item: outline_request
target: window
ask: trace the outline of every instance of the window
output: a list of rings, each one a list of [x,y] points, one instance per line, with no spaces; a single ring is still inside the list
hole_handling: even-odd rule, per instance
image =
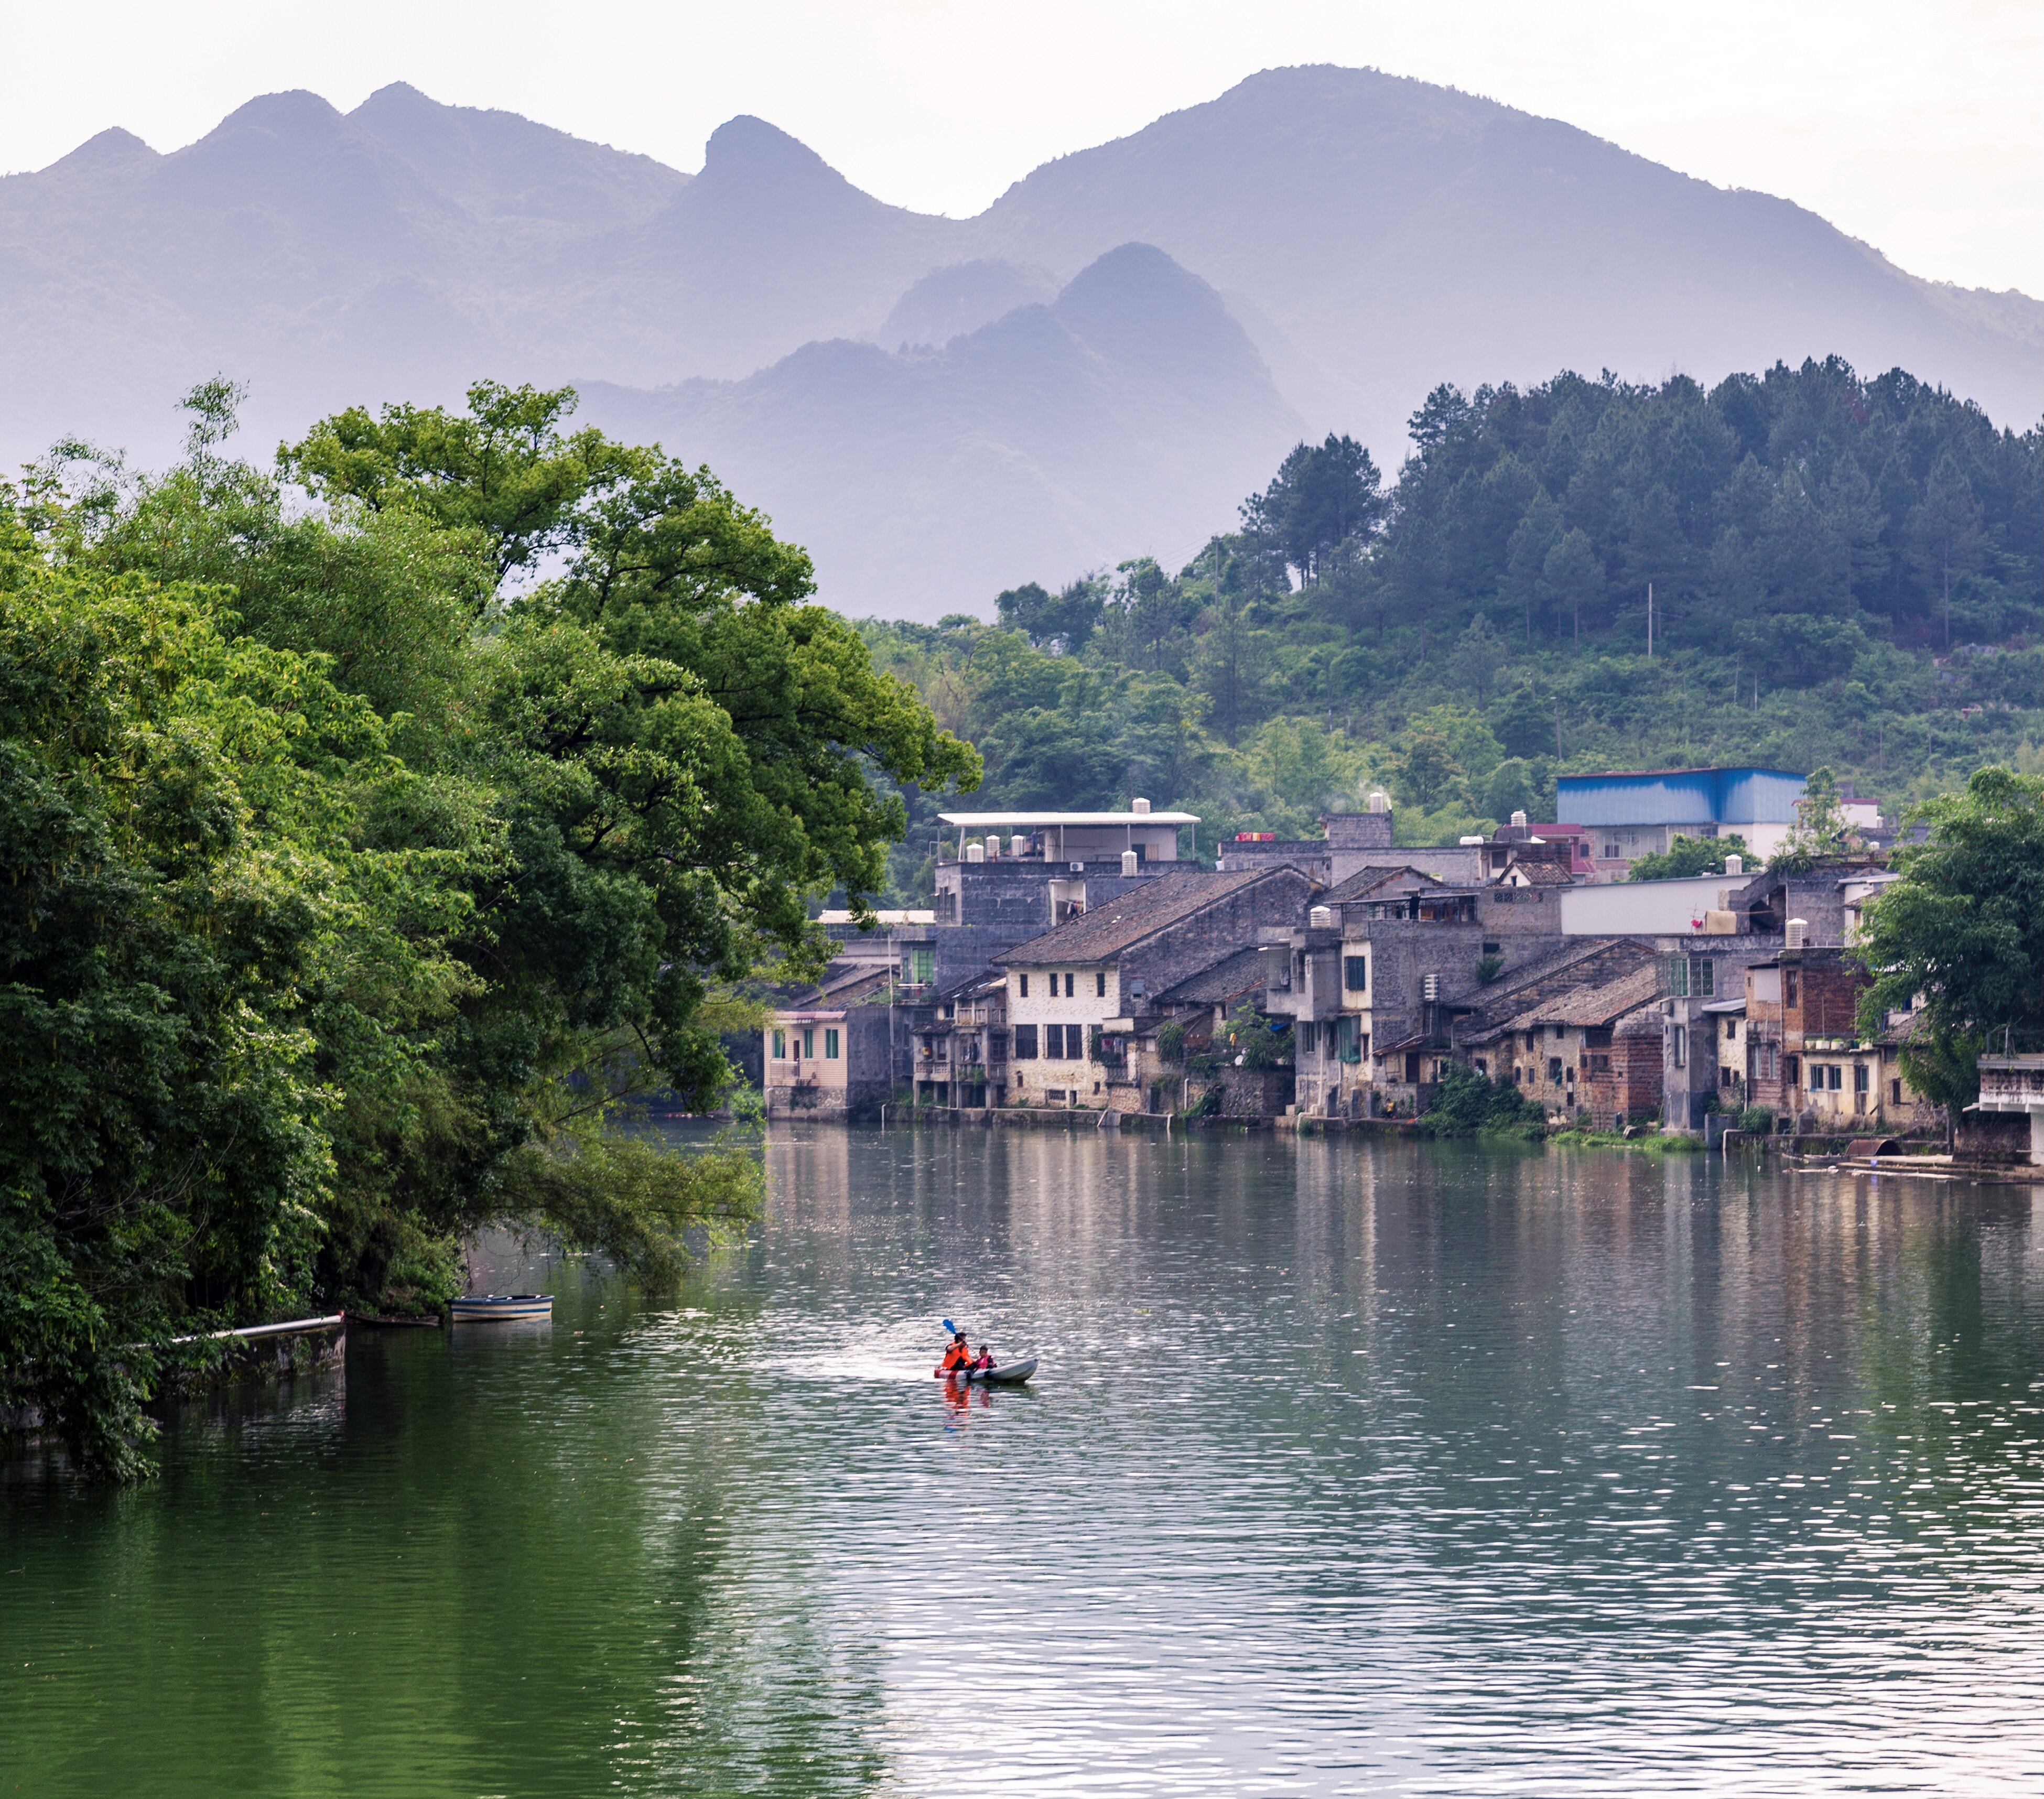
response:
[[[1799,974],[1795,970],[1784,971],[1784,1004],[1793,1007],[1799,1003]]]
[[[1105,971],[1096,973],[1096,997],[1105,998],[1107,994],[1107,977]]]
[[[824,1032],[824,1059],[837,1059],[840,1055],[840,1032],[835,1028],[826,1028]]]
[[[1480,1057],[1474,1059],[1474,1067],[1477,1074],[1487,1076],[1489,1073],[1487,1059]]]
[[[933,978],[934,945],[910,945],[908,949],[904,970],[904,979],[912,984],[928,984]]]
[[[1784,1075],[1787,1086],[1792,1089],[1800,1084],[1800,1070],[1799,1058],[1792,1055],[1783,1058]]]
[[[1708,998],[1715,996],[1715,963],[1712,958],[1678,956],[1669,958],[1667,965],[1668,992],[1671,997]]]
[[[1902,1082],[1899,1078],[1890,1081],[1890,1104],[1899,1105],[1903,1103]]]
[[[1737,1021],[1733,1018],[1727,1018],[1725,1022],[1725,1038],[1727,1042],[1734,1042],[1737,1041],[1739,1028]]]
[[[1827,1069],[1827,1090],[1835,1091],[1840,1090],[1842,1084],[1842,1071],[1841,1065],[1829,1065]]]
[[[1316,1026],[1311,1021],[1301,1021],[1295,1027],[1295,1055],[1302,1055],[1314,1054],[1316,1050]]]
[[[787,1045],[786,1033],[780,1029],[772,1032],[772,1058],[776,1060],[786,1060],[787,1057]]]
[[[1501,955],[1501,942],[1485,941],[1482,945],[1482,955],[1486,957]]]
[[[1051,1024],[1043,1026],[1045,1058],[1051,1059],[1060,1059],[1065,1056],[1065,1028],[1060,1024]]]
[[[1559,1057],[1550,1057],[1547,1063],[1547,1078],[1550,1083],[1558,1085],[1562,1081],[1563,1063]]]
[[[1869,1090],[1869,1070],[1865,1065],[1856,1063],[1854,1067],[1854,1090],[1856,1093],[1865,1094]]]
[[[1686,1067],[1686,1029],[1678,1024],[1672,1028],[1672,1058],[1673,1066],[1678,1068]]]
[[[1343,959],[1343,986],[1347,990],[1360,992],[1366,990],[1368,986],[1368,958],[1366,955],[1346,956]]]
[[[815,1034],[813,1028],[805,1028],[801,1032],[801,1055],[813,1059],[815,1053]]]
[[[1353,1064],[1359,1063],[1362,1056],[1363,1040],[1360,1029],[1360,1021],[1354,1016],[1345,1016],[1338,1021],[1337,1033],[1338,1055],[1342,1063]]]
[[[1075,975],[1068,971],[1064,976],[1064,994],[1066,998],[1074,997],[1075,990]]]
[[[1018,985],[1017,997],[1025,998],[1029,996],[1029,977],[1027,972],[1021,972],[1017,975]]]
[[[1014,1028],[1013,1041],[1013,1055],[1016,1059],[1034,1059],[1038,1058],[1038,1028],[1033,1024],[1018,1024]]]

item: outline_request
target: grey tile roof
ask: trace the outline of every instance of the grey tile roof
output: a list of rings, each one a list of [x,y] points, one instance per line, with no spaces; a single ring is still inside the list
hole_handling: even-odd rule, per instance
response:
[[[993,958],[997,965],[1041,966],[1054,963],[1086,963],[1108,960],[1227,895],[1262,882],[1298,877],[1288,867],[1224,872],[1195,871],[1162,877],[1143,884]]]
[[[1264,984],[1259,949],[1252,945],[1226,956],[1156,996],[1156,1004],[1229,1004],[1250,992],[1260,990]]]
[[[1558,991],[1512,1018],[1503,1026],[1506,1031],[1524,1030],[1543,1025],[1602,1027],[1659,998],[1659,970],[1650,964],[1608,982]]]
[[[1439,888],[1445,884],[1437,878],[1405,864],[1365,866],[1316,898],[1315,904],[1335,905],[1361,900],[1379,888],[1392,884],[1401,875],[1413,877],[1413,884]]]
[[[1642,970],[1658,977],[1654,951],[1635,940],[1623,937],[1569,940],[1563,952],[1519,970],[1491,988],[1479,990],[1480,1005],[1457,1024],[1457,1040],[1473,1044],[1489,1040],[1517,1025],[1514,1021],[1571,992],[1591,990]]]

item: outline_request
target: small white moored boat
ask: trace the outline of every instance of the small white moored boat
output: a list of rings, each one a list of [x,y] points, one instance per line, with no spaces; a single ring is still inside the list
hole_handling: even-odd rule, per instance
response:
[[[549,1295],[513,1294],[456,1297],[451,1301],[451,1317],[455,1323],[551,1319],[552,1300]]]

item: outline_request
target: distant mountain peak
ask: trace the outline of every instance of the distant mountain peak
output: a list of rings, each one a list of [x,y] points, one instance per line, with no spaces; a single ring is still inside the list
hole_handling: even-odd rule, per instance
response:
[[[716,129],[706,144],[702,178],[717,185],[737,182],[778,184],[792,181],[813,183],[820,180],[848,188],[851,185],[816,152],[775,125],[753,115],[737,115]]]
[[[323,97],[305,89],[279,91],[254,98],[225,117],[201,144],[257,130],[294,140],[320,140],[330,137],[343,128],[345,117]]]
[[[102,130],[41,172],[90,173],[101,171],[128,168],[161,160],[158,152],[134,133],[117,126]]]

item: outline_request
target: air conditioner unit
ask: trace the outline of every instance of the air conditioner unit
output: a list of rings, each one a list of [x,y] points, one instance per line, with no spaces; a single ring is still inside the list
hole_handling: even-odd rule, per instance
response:
[[[1083,874],[1085,868],[1085,863],[1080,859],[1073,859],[1068,863],[1070,872]]]

